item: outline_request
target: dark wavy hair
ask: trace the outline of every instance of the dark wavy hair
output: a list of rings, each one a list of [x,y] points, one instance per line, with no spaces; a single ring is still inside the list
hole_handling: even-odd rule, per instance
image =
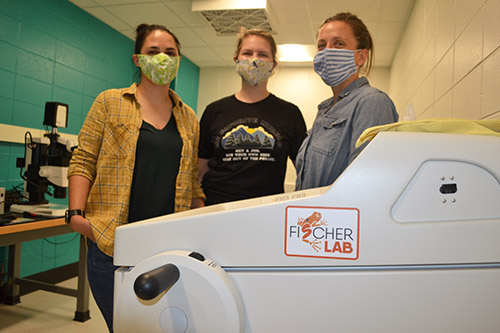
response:
[[[164,31],[168,33],[173,37],[177,47],[179,55],[181,54],[181,46],[180,42],[173,32],[165,26],[161,25],[154,24],[150,25],[144,23],[137,26],[136,31],[136,39],[134,49],[134,54],[140,54],[143,45],[145,40],[153,31],[158,30]]]

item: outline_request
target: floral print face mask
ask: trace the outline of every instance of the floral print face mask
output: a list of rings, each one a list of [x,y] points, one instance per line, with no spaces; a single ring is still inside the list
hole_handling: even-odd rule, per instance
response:
[[[243,80],[252,86],[256,86],[262,83],[268,79],[273,73],[273,69],[274,63],[266,61],[256,58],[247,58],[249,59],[236,60],[236,69],[237,73],[241,76]]]
[[[179,66],[180,60],[180,56],[169,56],[163,53],[159,53],[151,56],[149,55],[137,54],[137,58],[142,72],[154,83],[158,85],[167,85],[174,79],[177,74]]]

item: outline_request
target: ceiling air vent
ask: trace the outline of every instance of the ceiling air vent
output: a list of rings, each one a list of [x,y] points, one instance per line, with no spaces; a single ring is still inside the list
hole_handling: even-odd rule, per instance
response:
[[[223,35],[234,34],[239,32],[240,27],[244,27],[248,29],[256,28],[265,30],[272,33],[276,33],[272,23],[272,15],[266,1],[258,0],[245,1],[241,0],[199,0],[192,2],[192,11],[199,13],[204,21],[219,35]]]

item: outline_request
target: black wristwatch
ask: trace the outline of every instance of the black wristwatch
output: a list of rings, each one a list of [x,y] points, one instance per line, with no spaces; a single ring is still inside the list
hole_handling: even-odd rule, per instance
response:
[[[65,223],[67,223],[68,224],[73,216],[78,215],[83,216],[85,219],[85,212],[79,209],[75,209],[71,210],[66,210],[65,213]]]

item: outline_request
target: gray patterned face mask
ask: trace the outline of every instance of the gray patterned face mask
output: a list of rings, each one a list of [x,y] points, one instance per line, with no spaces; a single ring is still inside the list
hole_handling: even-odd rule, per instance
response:
[[[247,58],[249,59],[236,60],[236,70],[238,74],[242,77],[245,82],[252,86],[256,86],[262,83],[268,79],[273,73],[274,63],[261,60],[257,58]]]
[[[169,56],[163,53],[159,53],[152,56],[149,55],[137,54],[137,58],[142,72],[154,83],[158,85],[167,85],[174,79],[177,74],[179,66],[180,60],[180,56]]]
[[[340,84],[356,72],[356,68],[354,56],[355,51],[346,49],[325,48],[317,53],[314,59],[314,70],[323,80],[329,87],[334,87]]]

